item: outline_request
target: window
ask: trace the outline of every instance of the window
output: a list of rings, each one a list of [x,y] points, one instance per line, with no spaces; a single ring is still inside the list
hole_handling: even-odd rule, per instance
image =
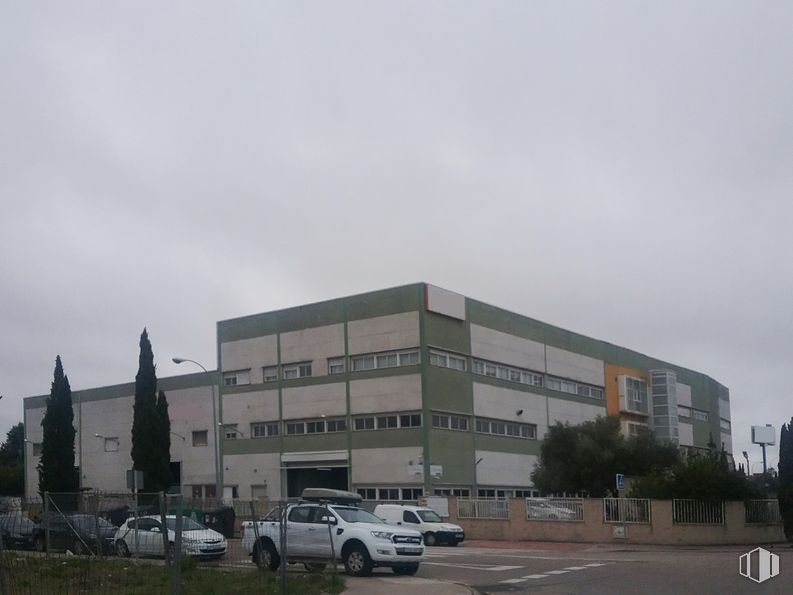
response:
[[[118,452],[119,448],[119,441],[118,437],[104,437],[104,448],[105,452]]]
[[[708,414],[707,412],[695,409],[692,409],[693,414],[693,418],[698,421],[707,422],[708,420]]]
[[[354,421],[354,426],[355,430],[375,430],[375,417],[363,417],[361,418],[356,418]]]
[[[730,421],[723,418],[720,418],[720,428],[723,430],[727,431],[731,431],[731,425]]]
[[[273,437],[279,435],[279,422],[258,422],[251,424],[251,438],[258,438]]]
[[[429,353],[430,360],[430,364],[435,366],[448,368],[460,371],[465,371],[467,368],[467,357],[458,355],[447,352],[431,349]]]
[[[415,501],[422,497],[424,492],[422,488],[402,488],[402,499],[405,500]]]
[[[549,376],[544,379],[545,385],[548,389],[566,393],[590,398],[599,400],[603,400],[604,396],[603,388],[584,384],[573,381]],[[646,384],[645,386],[645,395],[646,393]],[[541,387],[541,384],[536,385]]]
[[[390,415],[388,416],[381,416],[377,417],[377,429],[394,429],[398,428],[398,415]]]
[[[223,426],[224,438],[227,440],[235,440],[240,434],[238,428],[238,424],[224,424]]]
[[[641,412],[646,410],[645,404],[647,403],[647,383],[642,379],[630,377],[625,377],[626,386],[625,391],[626,403],[628,410]]]
[[[312,377],[312,364],[309,362],[304,362],[300,363],[282,365],[282,376],[284,380],[294,379],[308,377]]]
[[[417,427],[421,427],[421,414],[407,414],[405,415],[400,415],[400,428]]]
[[[475,425],[476,432],[481,433],[520,438],[527,439],[536,439],[537,427],[535,424],[522,423],[480,418],[476,418]]]
[[[468,418],[463,416],[443,414],[432,414],[432,427],[439,429],[447,429],[463,431],[468,431]]]
[[[470,498],[470,490],[465,488],[443,488],[434,490],[434,495],[439,496],[447,497],[454,496],[460,498]]]
[[[326,425],[326,430],[328,433],[335,432],[342,432],[346,430],[346,419],[342,418],[334,419],[327,420]]]
[[[201,431],[192,431],[192,446],[197,447],[204,446],[208,445],[208,430],[203,430]]]
[[[365,500],[377,500],[377,490],[374,488],[358,488],[357,493]]]
[[[346,371],[345,360],[344,356],[339,358],[328,358],[328,374],[332,375],[335,374],[341,374]]]
[[[223,372],[223,385],[227,387],[242,385],[250,385],[250,370],[241,370],[239,371]]]
[[[325,431],[325,420],[318,420],[316,421],[311,421],[305,422],[306,432],[307,434],[324,433]]]
[[[39,442],[34,442],[33,445],[33,456],[41,456],[42,453],[43,443]]]
[[[478,498],[487,499],[507,499],[513,497],[513,490],[493,489],[478,489]]]
[[[472,360],[472,371],[476,374],[498,378],[507,381],[540,387],[543,386],[543,375],[529,370],[501,364],[497,364],[476,359]]]
[[[278,378],[278,366],[269,366],[263,368],[263,382],[267,383],[272,382],[277,382]]]
[[[691,413],[691,408],[684,406],[682,406],[678,405],[677,410],[678,416],[682,417],[691,418],[692,412]]]
[[[351,357],[351,371],[355,372],[376,369],[383,369],[402,366],[419,364],[418,350],[412,350],[401,352],[386,352],[374,354],[364,354]]]
[[[391,500],[396,501],[400,500],[400,492],[399,488],[378,488],[378,500]]]
[[[301,435],[306,433],[305,422],[286,422],[286,435]]]
[[[412,511],[406,510],[403,513],[403,517],[402,521],[406,523],[419,524],[420,522],[417,516]]]

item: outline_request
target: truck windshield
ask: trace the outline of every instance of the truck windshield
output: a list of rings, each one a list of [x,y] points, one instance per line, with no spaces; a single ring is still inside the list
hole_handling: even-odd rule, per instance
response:
[[[385,524],[383,520],[377,517],[371,513],[363,509],[343,507],[334,507],[333,511],[341,517],[345,521],[351,523],[360,523]]]
[[[431,510],[420,510],[416,512],[423,522],[432,522],[437,523],[442,521],[441,517],[435,512]]]

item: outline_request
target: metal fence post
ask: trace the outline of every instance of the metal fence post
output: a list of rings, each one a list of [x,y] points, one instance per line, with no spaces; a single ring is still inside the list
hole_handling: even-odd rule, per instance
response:
[[[255,565],[259,566],[262,554],[259,541],[258,520],[253,499],[250,503],[251,515],[252,522],[255,539],[252,549],[253,561]]]
[[[282,504],[280,519],[280,536],[281,552],[280,575],[281,579],[280,583],[280,591],[282,595],[285,595],[286,591],[286,580],[287,558],[287,511],[288,501],[283,501]]]
[[[100,530],[99,515],[99,495],[95,493],[91,495],[91,500],[93,501],[94,523],[95,534],[96,534],[97,549],[100,557],[104,555],[103,547],[103,543],[104,539],[102,535]]]
[[[325,512],[327,520],[328,532],[329,537],[330,541],[331,553],[331,564],[334,575],[337,571],[337,569],[335,554],[335,546],[333,538],[332,526],[331,519],[336,517],[330,511],[328,506],[328,502],[325,502]]]
[[[176,496],[175,529],[174,550],[173,554],[174,562],[172,566],[171,581],[171,595],[179,595],[181,587],[181,552],[182,530],[182,495]]]
[[[162,528],[162,535],[164,551],[164,556],[165,566],[168,567],[172,565],[173,561],[171,558],[171,552],[169,546],[169,538],[167,521],[166,516],[166,499],[164,492],[159,492],[159,501],[160,517]]]
[[[0,535],[0,595],[9,595],[9,590],[6,563],[4,552],[4,546],[2,537]]]

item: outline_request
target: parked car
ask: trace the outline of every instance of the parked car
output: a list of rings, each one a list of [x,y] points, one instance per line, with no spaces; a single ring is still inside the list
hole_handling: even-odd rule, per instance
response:
[[[34,544],[34,530],[37,524],[27,517],[20,514],[9,513],[0,515],[0,531],[2,537],[4,547],[23,549],[32,549]]]
[[[348,574],[355,576],[368,576],[375,566],[390,567],[397,575],[413,575],[418,571],[420,562],[425,558],[421,533],[412,529],[390,526],[373,514],[358,507],[362,498],[357,494],[337,490],[321,489],[305,489],[300,503],[288,505],[286,510],[288,563],[304,563],[310,568],[321,567],[335,559],[343,563]],[[259,567],[275,570],[281,565],[280,520],[277,514],[255,522],[247,521],[243,523],[242,546]]]
[[[534,498],[526,500],[527,511],[527,515],[529,519],[566,520],[578,520],[578,515],[576,511],[552,503],[545,499]]]
[[[163,528],[160,517],[155,515],[127,519],[115,533],[114,541],[116,553],[124,558],[131,555],[142,556],[164,556]],[[223,535],[188,517],[183,517],[181,521],[182,525],[182,533],[181,537],[182,553],[193,557],[205,559],[219,558],[225,555],[227,548],[227,543]],[[168,543],[172,551],[175,543],[176,515],[167,515],[166,519]]]
[[[100,552],[100,548],[105,552],[113,551],[113,538],[117,528],[103,518],[87,514],[72,514],[66,515],[55,512],[49,512],[41,515],[39,522],[33,529],[33,547],[38,551],[45,551],[47,544],[47,534],[49,530],[49,545],[50,551],[69,551],[74,554],[80,555]]]
[[[418,530],[423,536],[425,545],[432,546],[441,543],[455,546],[464,540],[464,531],[460,526],[445,522],[435,511],[428,508],[410,505],[390,504],[378,504],[374,510],[374,514],[390,525],[403,526]]]

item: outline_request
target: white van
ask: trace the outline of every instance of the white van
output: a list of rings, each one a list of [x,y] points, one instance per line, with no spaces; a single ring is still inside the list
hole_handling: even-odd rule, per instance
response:
[[[440,543],[444,543],[455,546],[464,540],[464,530],[459,526],[444,522],[442,518],[434,511],[429,508],[409,505],[389,504],[378,504],[374,510],[374,515],[382,519],[388,524],[402,526],[420,531],[424,537],[424,541],[427,546],[432,546]]]

